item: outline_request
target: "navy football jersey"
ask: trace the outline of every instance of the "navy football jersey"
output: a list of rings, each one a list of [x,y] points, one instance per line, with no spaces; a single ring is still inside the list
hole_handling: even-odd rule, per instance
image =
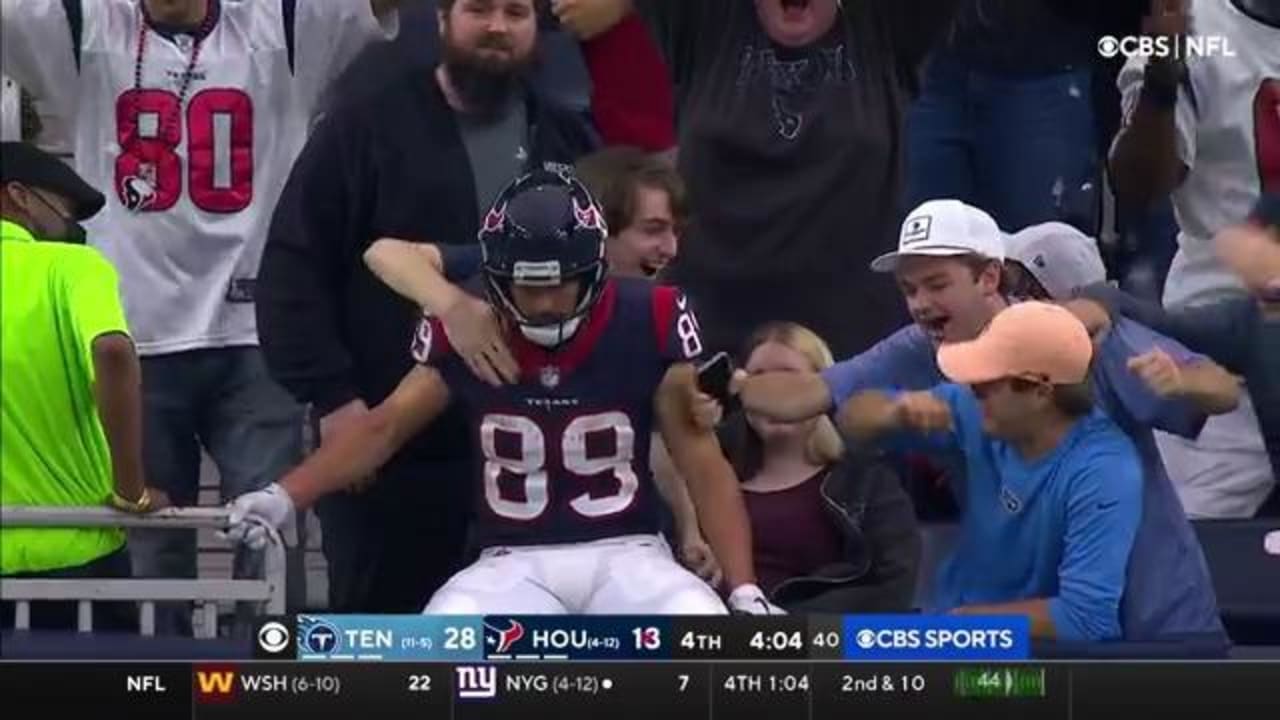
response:
[[[435,317],[423,317],[412,344],[415,360],[437,369],[467,416],[482,454],[482,470],[477,492],[476,539],[482,546],[576,543],[629,534],[658,533],[658,498],[649,463],[655,394],[670,364],[697,360],[704,350],[698,323],[686,297],[677,288],[656,286],[645,279],[608,279],[600,298],[570,341],[554,352],[534,344],[514,329],[508,341],[522,371],[519,384],[495,388],[476,378],[450,345],[442,324]]]

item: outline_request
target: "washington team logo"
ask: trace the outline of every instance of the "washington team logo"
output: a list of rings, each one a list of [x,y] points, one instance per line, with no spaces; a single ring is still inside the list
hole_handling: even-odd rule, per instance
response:
[[[504,629],[485,623],[485,644],[494,647],[489,653],[501,655],[509,653],[513,646],[526,635],[524,626],[516,620],[507,620],[508,626]]]

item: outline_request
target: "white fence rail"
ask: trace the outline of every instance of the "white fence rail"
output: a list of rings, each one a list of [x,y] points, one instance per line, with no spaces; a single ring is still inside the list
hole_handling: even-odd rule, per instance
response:
[[[78,631],[92,632],[92,603],[106,601],[138,602],[140,606],[140,631],[145,636],[155,635],[155,603],[167,601],[193,601],[200,603],[204,621],[196,626],[197,637],[217,637],[218,602],[243,601],[263,603],[266,614],[283,614],[285,610],[285,545],[275,533],[264,551],[262,579],[31,579],[5,578],[0,584],[0,599],[15,602],[15,629],[24,630],[30,628],[30,603],[34,601],[76,601],[78,605]],[[229,512],[223,508],[171,508],[144,515],[135,515],[103,507],[10,507],[0,507],[0,527],[103,527],[159,529],[163,530],[224,529],[229,523]]]

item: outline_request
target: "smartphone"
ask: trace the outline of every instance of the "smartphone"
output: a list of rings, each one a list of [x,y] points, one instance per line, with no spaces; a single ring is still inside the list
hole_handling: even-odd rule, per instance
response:
[[[734,369],[733,362],[728,353],[719,352],[698,367],[697,372],[698,387],[704,393],[718,400],[722,405],[729,406],[731,398],[728,390]]]

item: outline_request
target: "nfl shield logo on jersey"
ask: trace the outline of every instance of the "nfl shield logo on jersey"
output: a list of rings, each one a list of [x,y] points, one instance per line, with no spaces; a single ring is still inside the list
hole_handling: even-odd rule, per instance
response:
[[[557,387],[560,382],[560,370],[557,366],[549,365],[542,368],[540,372],[540,382],[542,386],[549,389]]]

